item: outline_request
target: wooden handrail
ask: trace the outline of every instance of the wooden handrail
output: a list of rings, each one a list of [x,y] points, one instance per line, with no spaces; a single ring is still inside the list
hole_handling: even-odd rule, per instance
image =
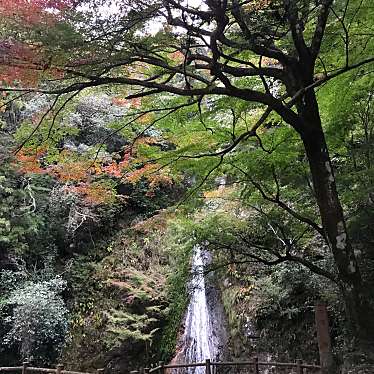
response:
[[[316,370],[321,370],[321,365],[314,365],[298,362],[282,363],[284,362],[261,362],[255,359],[251,361],[236,361],[219,362],[209,361],[209,367],[218,366],[250,366],[255,367],[262,366],[283,367],[298,368]],[[41,368],[22,365],[24,366],[6,367],[0,367],[0,372],[23,372],[23,371],[59,374],[97,374],[97,373],[83,372],[67,370],[62,370],[64,366],[60,365],[55,368]],[[164,365],[161,361],[160,365],[150,369],[145,370],[147,374],[163,371],[167,369],[172,369],[196,367],[207,367],[207,361],[203,362]],[[98,369],[99,373],[104,369]]]
[[[287,367],[297,367],[299,363],[289,362],[291,363],[273,362],[265,362],[257,361],[259,362],[249,361],[237,361],[239,362],[231,361],[226,362],[210,362],[210,366],[253,366],[256,364],[260,366],[264,366]],[[167,369],[171,369],[187,367],[199,367],[206,366],[206,362],[200,362],[198,363],[189,363],[177,364],[163,365],[163,368]],[[303,363],[299,365],[303,368],[314,369],[321,369],[321,366],[317,365],[305,364]],[[150,373],[161,369],[161,366],[158,366],[151,369]]]
[[[17,366],[19,367],[0,367],[0,372],[18,371],[22,371],[23,367],[21,366]]]
[[[43,368],[28,366],[25,369],[24,366],[17,366],[13,367],[0,367],[0,373],[3,372],[16,372],[25,370],[28,372],[54,373],[67,374],[95,374],[97,373],[83,372],[67,370],[61,370],[61,367],[56,369],[57,368]]]

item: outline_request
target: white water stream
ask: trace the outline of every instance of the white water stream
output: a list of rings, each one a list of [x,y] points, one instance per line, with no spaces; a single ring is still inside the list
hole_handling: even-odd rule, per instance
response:
[[[204,275],[204,267],[207,257],[205,252],[198,244],[194,248],[192,263],[192,278],[190,283],[191,291],[191,297],[187,312],[185,324],[185,330],[183,340],[185,349],[184,354],[185,358],[185,362],[189,363],[196,362],[202,362],[208,359],[214,360],[219,354],[218,340],[212,324],[212,319],[209,313],[207,296],[206,281]],[[196,374],[205,373],[205,367],[199,367],[195,368],[190,368],[187,372]]]

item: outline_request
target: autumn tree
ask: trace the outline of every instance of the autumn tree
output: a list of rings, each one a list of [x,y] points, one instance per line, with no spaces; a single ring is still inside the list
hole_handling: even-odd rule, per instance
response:
[[[26,3],[39,5],[38,14],[48,18],[49,28],[37,27],[33,19],[26,19],[17,11],[10,14],[2,10],[5,16],[4,31],[9,24],[20,29],[18,33],[5,33],[9,48],[3,49],[4,75],[8,71],[17,72],[12,79],[3,80],[2,92],[15,91],[54,94],[56,105],[91,87],[104,86],[127,87],[124,99],[131,100],[167,93],[184,98],[182,105],[154,107],[151,111],[157,116],[145,128],[149,128],[159,119],[189,106],[194,112],[208,110],[203,104],[209,97],[225,96],[246,103],[254,103],[264,110],[258,121],[239,134],[234,134],[230,143],[212,152],[189,154],[185,157],[215,157],[221,160],[246,139],[259,137],[258,131],[271,115],[291,127],[301,140],[309,164],[315,199],[319,212],[319,220],[315,221],[300,215],[296,217],[311,227],[325,240],[333,256],[338,275],[338,283],[344,299],[347,317],[353,334],[361,342],[371,340],[374,335],[374,314],[348,233],[342,205],[337,191],[333,167],[321,119],[316,90],[338,76],[356,69],[368,75],[373,65],[373,42],[370,19],[373,11],[369,0],[319,0],[313,1],[285,0],[251,1],[229,0],[204,0],[193,6],[178,0],[146,1],[103,1],[87,0],[50,10],[54,2],[42,2],[34,0]],[[27,78],[23,84],[19,69],[23,62],[28,70],[38,75],[38,84]],[[30,35],[25,36],[25,29],[33,31]],[[147,113],[135,112],[133,117]]]

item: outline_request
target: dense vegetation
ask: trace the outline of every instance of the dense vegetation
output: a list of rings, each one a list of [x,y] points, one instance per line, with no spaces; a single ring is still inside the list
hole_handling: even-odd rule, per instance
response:
[[[369,0],[270,1],[203,1],[195,6],[172,0],[157,1],[41,0],[0,0],[1,112],[0,143],[0,307],[1,365],[12,365],[27,357],[43,364],[53,364],[59,357],[72,367],[90,370],[102,365],[118,372],[172,357],[188,297],[186,290],[189,256],[194,244],[201,243],[213,253],[212,269],[219,284],[230,333],[230,356],[246,357],[257,350],[281,359],[318,359],[312,308],[316,300],[324,300],[329,306],[335,363],[341,366],[374,363],[372,348],[374,332],[374,300],[373,161],[374,124],[373,119],[374,9]],[[257,341],[251,337],[253,330],[262,337]]]

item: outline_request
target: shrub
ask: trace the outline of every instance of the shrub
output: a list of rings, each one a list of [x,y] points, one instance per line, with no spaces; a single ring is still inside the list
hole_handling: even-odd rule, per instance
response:
[[[11,313],[4,320],[9,326],[9,330],[3,340],[3,345],[7,346],[12,345],[18,345],[22,359],[26,358],[43,363],[49,363],[55,359],[58,354],[67,332],[68,322],[67,316],[68,312],[61,295],[66,285],[60,276],[53,279],[27,283],[21,288],[15,289],[10,293],[8,298],[3,301],[2,308],[11,307]]]

